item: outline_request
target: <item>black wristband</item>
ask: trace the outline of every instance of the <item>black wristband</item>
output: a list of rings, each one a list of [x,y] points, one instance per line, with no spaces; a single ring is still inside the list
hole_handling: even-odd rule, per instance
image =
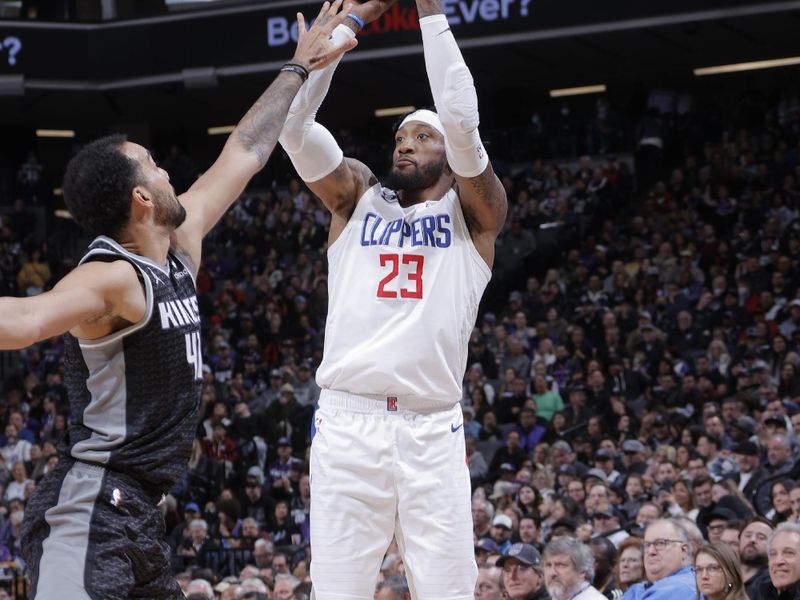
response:
[[[309,76],[309,72],[307,68],[302,65],[296,63],[288,62],[281,67],[280,72],[292,72],[298,74],[305,82]]]

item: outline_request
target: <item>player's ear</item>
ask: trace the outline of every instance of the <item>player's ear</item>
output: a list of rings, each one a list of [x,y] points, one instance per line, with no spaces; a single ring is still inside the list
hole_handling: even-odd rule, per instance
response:
[[[143,203],[147,204],[152,202],[151,196],[148,191],[144,188],[140,186],[135,186],[131,192],[131,200],[134,202]]]

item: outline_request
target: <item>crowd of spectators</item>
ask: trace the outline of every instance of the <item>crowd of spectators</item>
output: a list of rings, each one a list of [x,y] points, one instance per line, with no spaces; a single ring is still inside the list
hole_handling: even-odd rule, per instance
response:
[[[508,191],[509,219],[498,241],[493,280],[470,340],[462,406],[473,495],[475,542],[480,571],[476,598],[535,598],[595,589],[607,597],[641,598],[640,580],[677,597],[670,581],[696,589],[691,567],[697,562],[697,581],[732,565],[753,598],[796,597],[800,566],[796,555],[788,584],[765,569],[768,547],[800,533],[790,527],[776,537],[775,525],[800,519],[796,433],[800,427],[800,158],[798,109],[778,100],[761,105],[760,119],[738,115],[697,135],[697,113],[665,117],[651,110],[631,134],[630,153],[496,166]],[[207,238],[197,284],[203,324],[204,371],[201,420],[187,472],[162,505],[175,571],[189,598],[302,598],[309,594],[309,451],[313,410],[320,391],[313,378],[322,355],[327,298],[327,210],[298,180],[289,178],[272,187],[250,189]],[[6,380],[0,403],[0,562],[19,564],[19,530],[26,501],[39,479],[54,466],[70,417],[63,382],[63,343],[56,337],[20,352],[17,372]],[[50,255],[46,239],[30,235],[39,225],[23,199],[0,218],[0,286],[3,294],[33,295],[53,285],[65,268],[63,258]],[[409,598],[400,552],[392,546],[382,565],[376,597],[385,600]]]

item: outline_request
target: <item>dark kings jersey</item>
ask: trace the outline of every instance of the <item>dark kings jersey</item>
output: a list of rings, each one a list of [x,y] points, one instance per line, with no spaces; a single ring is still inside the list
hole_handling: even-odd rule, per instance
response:
[[[97,237],[80,262],[126,260],[137,270],[146,298],[146,313],[141,321],[100,339],[83,340],[66,333],[65,371],[71,414],[67,451],[74,459],[103,466],[129,475],[152,490],[166,492],[186,470],[196,429],[202,378],[202,361],[200,343],[200,323],[193,271],[188,260],[174,249],[169,249],[167,265],[160,265],[146,258],[130,253],[109,237]]]

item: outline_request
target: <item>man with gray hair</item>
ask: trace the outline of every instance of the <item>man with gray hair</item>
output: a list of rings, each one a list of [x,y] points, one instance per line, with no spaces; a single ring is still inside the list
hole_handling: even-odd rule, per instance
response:
[[[622,600],[672,600],[697,597],[697,592],[695,578],[691,568],[692,560],[692,552],[690,539],[685,529],[672,519],[659,519],[649,524],[645,532],[643,545],[645,577],[647,581],[635,584],[623,595]]]
[[[294,600],[294,589],[301,582],[297,578],[290,574],[278,574],[275,578],[275,582],[273,592],[273,597],[277,600]]]
[[[560,537],[552,540],[544,549],[544,574],[546,588],[553,600],[607,600],[591,583],[594,578],[594,558],[587,545],[576,538],[568,537]]]
[[[785,522],[778,525],[776,529],[770,534],[767,542],[768,574],[759,574],[754,578],[753,585],[748,587],[748,594],[755,600],[795,600],[800,598],[800,524]]]

